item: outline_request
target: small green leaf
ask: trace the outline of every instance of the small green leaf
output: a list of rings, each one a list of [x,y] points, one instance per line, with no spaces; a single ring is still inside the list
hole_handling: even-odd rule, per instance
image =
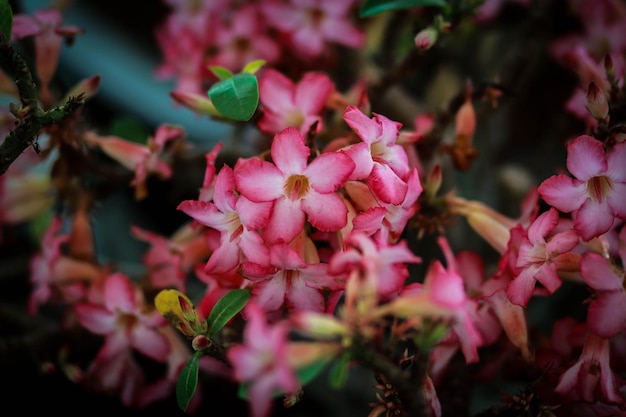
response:
[[[297,370],[297,375],[300,382],[303,386],[310,382],[325,369],[331,359],[329,358],[326,360],[322,360],[316,361],[305,367]]]
[[[256,60],[249,63],[243,68],[242,72],[253,74],[254,74],[264,65],[266,61],[264,60]]]
[[[4,36],[4,40],[6,43],[10,43],[11,37],[13,19],[13,15],[11,7],[8,0],[0,0],[0,28]]]
[[[247,73],[240,73],[232,77],[218,82],[211,87],[208,92],[210,98],[218,111],[226,117],[239,121],[246,121],[250,119],[254,113],[257,107],[259,99],[258,83],[257,79],[254,75]]]
[[[184,411],[186,411],[191,400],[196,390],[198,382],[199,366],[199,361],[203,351],[196,351],[188,361],[184,367],[177,381],[176,390],[176,395],[178,406]]]
[[[122,115],[114,119],[109,129],[111,135],[121,137],[129,141],[141,144],[145,144],[147,139],[150,135],[149,131],[142,122],[129,116]]]
[[[223,328],[247,303],[250,297],[249,291],[242,289],[237,289],[229,292],[219,299],[211,311],[207,319],[208,329],[208,336],[211,337]]]
[[[233,77],[233,73],[228,69],[224,67],[218,66],[212,66],[208,68],[221,80],[224,80]]]
[[[345,384],[347,380],[349,375],[348,370],[348,365],[351,357],[347,354],[334,363],[330,370],[329,377],[330,381],[329,382],[332,388],[337,389],[341,389]]]
[[[410,8],[431,6],[442,7],[446,6],[446,0],[365,0],[360,10],[359,17],[368,17],[385,12]]]

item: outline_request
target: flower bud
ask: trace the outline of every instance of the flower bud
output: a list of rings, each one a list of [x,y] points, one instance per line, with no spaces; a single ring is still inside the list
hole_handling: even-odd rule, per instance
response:
[[[589,84],[588,89],[586,95],[587,107],[594,118],[600,121],[608,121],[609,107],[608,102],[605,94],[599,88],[593,80]]]
[[[197,113],[217,117],[223,117],[219,111],[215,107],[209,97],[193,93],[181,91],[170,91],[170,96],[178,103]]]
[[[192,341],[192,347],[195,351],[199,351],[204,350],[211,346],[213,342],[212,341],[212,340],[204,335],[199,335],[195,337],[194,337]]]
[[[438,37],[438,32],[436,28],[430,26],[418,32],[418,33],[415,37],[414,41],[417,48],[423,51],[430,49],[435,43]]]

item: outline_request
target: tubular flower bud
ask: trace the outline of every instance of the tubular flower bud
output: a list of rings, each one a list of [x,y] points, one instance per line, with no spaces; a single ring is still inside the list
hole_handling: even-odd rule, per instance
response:
[[[418,32],[414,39],[415,44],[418,49],[424,51],[428,50],[436,43],[438,36],[438,32],[436,28],[432,26],[427,27]]]
[[[171,324],[185,335],[189,337],[194,337],[207,333],[207,326],[206,321],[200,319],[197,311],[188,297],[176,290],[170,289],[159,291],[155,299],[155,305],[160,314],[168,320]]]
[[[176,102],[199,114],[204,114],[215,117],[223,117],[220,112],[216,108],[208,96],[198,94],[184,91],[173,91],[169,94]]]
[[[471,228],[482,237],[497,251],[501,254],[505,253],[510,237],[510,229],[516,226],[515,220],[509,218],[480,202],[467,200],[457,196],[451,195],[446,197],[446,201],[449,205],[452,212],[466,217]]]
[[[593,117],[600,121],[608,121],[609,115],[609,106],[608,101],[606,96],[593,80],[589,84],[588,89],[586,95],[587,107]]]

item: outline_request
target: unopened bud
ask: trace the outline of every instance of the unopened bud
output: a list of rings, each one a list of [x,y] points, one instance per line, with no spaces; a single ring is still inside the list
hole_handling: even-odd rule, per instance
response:
[[[591,81],[588,88],[586,96],[587,103],[587,107],[594,118],[601,121],[608,121],[609,106],[606,96],[602,90],[598,87],[594,81]]]
[[[223,117],[220,112],[216,108],[208,96],[204,96],[199,94],[181,91],[173,91],[169,94],[176,102],[184,106],[197,113],[217,117]]]
[[[417,48],[424,51],[430,49],[435,43],[438,37],[438,32],[435,27],[430,26],[418,32],[414,40]]]
[[[611,85],[612,84],[616,81],[616,73],[612,58],[609,54],[607,54],[604,59],[604,67],[607,79]]]
[[[192,341],[192,347],[195,351],[199,351],[204,350],[208,348],[213,344],[212,340],[204,335],[199,335],[195,337],[194,337]]]
[[[432,168],[427,177],[426,181],[424,185],[424,191],[427,201],[431,201],[434,199],[438,192],[442,183],[442,172],[441,165],[437,164]]]

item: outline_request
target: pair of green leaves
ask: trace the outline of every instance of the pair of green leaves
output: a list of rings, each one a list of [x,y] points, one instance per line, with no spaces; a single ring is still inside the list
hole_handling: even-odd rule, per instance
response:
[[[368,17],[385,12],[410,8],[431,6],[440,7],[446,7],[446,0],[365,0],[360,10],[360,17]]]
[[[207,337],[211,338],[218,332],[237,314],[241,311],[248,301],[250,297],[249,291],[242,289],[237,289],[229,292],[219,299],[211,311],[207,319]],[[183,411],[187,410],[190,402],[197,388],[199,371],[199,363],[200,359],[204,353],[201,351],[196,351],[188,361],[181,372],[177,381],[176,390],[176,396],[178,405]]]
[[[254,74],[264,65],[265,61],[261,60],[257,60],[249,63],[245,66],[241,73],[234,74],[229,70],[223,67],[217,66],[210,67],[211,70],[220,80],[209,89],[208,94],[215,108],[224,116],[237,121],[248,121],[253,115],[258,105],[259,97],[258,81]]]

